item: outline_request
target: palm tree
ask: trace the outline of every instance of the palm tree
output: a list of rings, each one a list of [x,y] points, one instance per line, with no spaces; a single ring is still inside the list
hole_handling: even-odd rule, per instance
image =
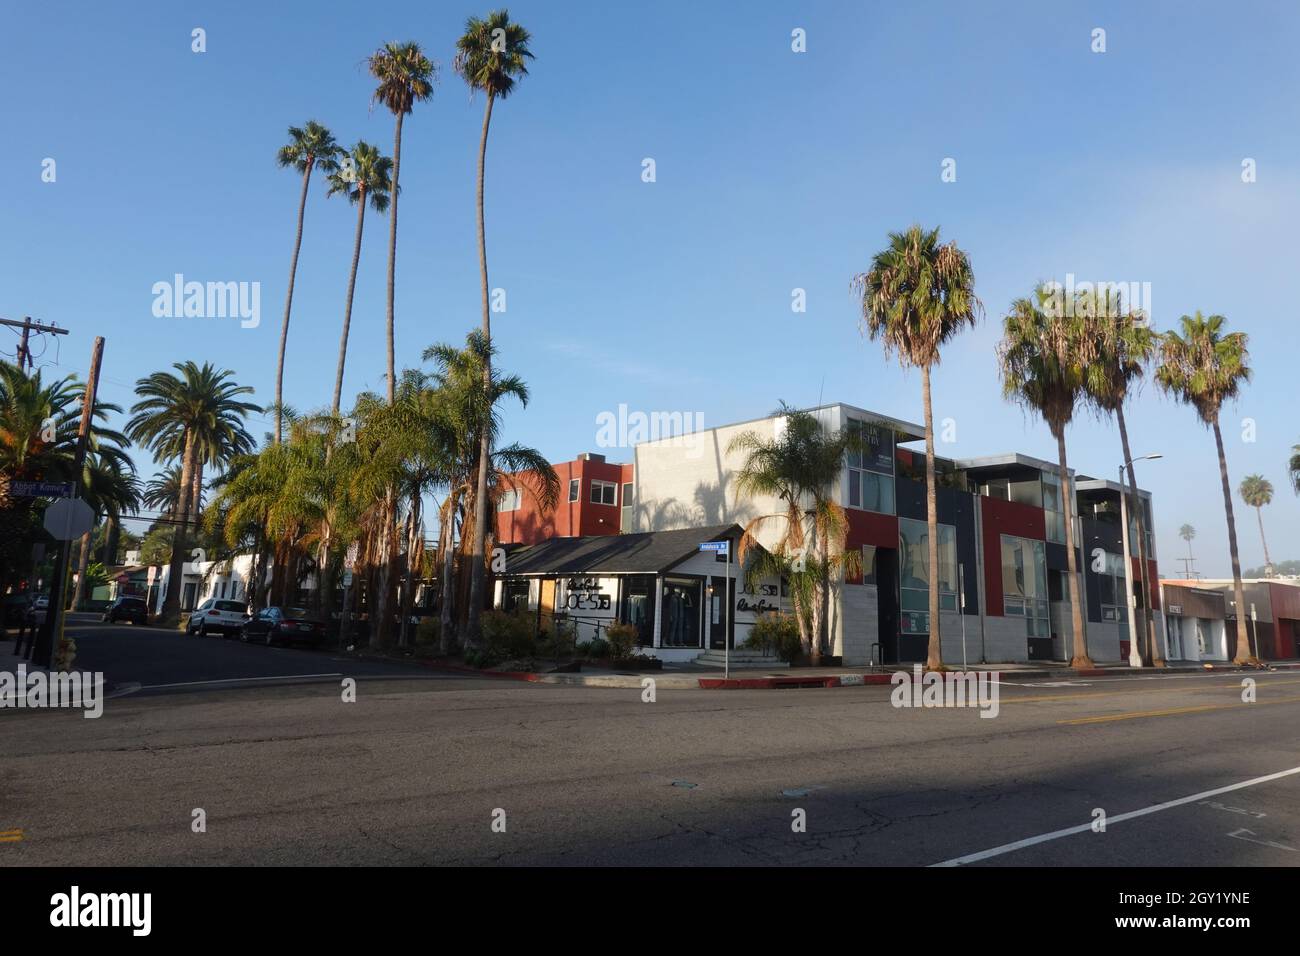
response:
[[[1073,634],[1072,668],[1086,668],[1094,666],[1088,653],[1084,626],[1074,536],[1074,502],[1066,451],[1065,429],[1072,419],[1076,405],[1084,390],[1086,370],[1080,356],[1081,327],[1078,318],[1047,313],[1054,294],[1044,285],[1038,288],[1033,296],[1014,300],[1004,320],[1004,333],[998,349],[1005,398],[1013,400],[1042,417],[1057,442]]]
[[[1201,421],[1213,431],[1216,444],[1228,532],[1237,614],[1237,648],[1233,662],[1240,664],[1257,662],[1248,640],[1243,589],[1230,483],[1219,418],[1224,401],[1236,398],[1243,384],[1250,381],[1248,338],[1244,333],[1224,333],[1225,318],[1219,315],[1204,316],[1198,309],[1194,316],[1183,315],[1180,320],[1181,333],[1173,331],[1164,334],[1161,345],[1161,363],[1156,372],[1156,384],[1177,400],[1193,407]]]
[[[1158,338],[1150,328],[1143,313],[1124,309],[1122,300],[1106,291],[1104,298],[1096,294],[1081,294],[1077,303],[1076,314],[1083,317],[1084,333],[1081,339],[1082,358],[1085,369],[1084,385],[1088,399],[1101,413],[1114,415],[1118,428],[1128,483],[1123,493],[1128,497],[1128,514],[1135,518],[1140,569],[1139,575],[1142,597],[1138,621],[1140,638],[1138,642],[1143,663],[1160,667],[1165,666],[1162,644],[1156,637],[1154,617],[1150,612],[1152,595],[1147,549],[1146,506],[1139,500],[1132,453],[1129,444],[1124,408],[1131,387],[1141,383],[1145,369],[1153,360]]]
[[[296,272],[303,232],[305,209],[311,172],[318,166],[325,172],[333,172],[338,168],[337,157],[342,151],[327,128],[312,119],[302,128],[288,127],[290,141],[277,152],[277,164],[283,168],[292,167],[302,173],[302,184],[296,231],[280,338],[275,394],[276,416],[276,442],[281,438],[281,417],[279,409],[282,399],[284,363]]]
[[[378,148],[359,140],[350,153],[350,172],[345,176],[341,170],[330,175],[328,195],[344,194],[358,209],[353,255],[347,290],[345,310],[331,411],[337,417],[340,404],[355,285],[361,251],[363,230],[367,199],[374,211],[381,214],[388,208],[392,186],[393,159],[380,155]]]
[[[180,465],[172,465],[157,473],[147,481],[140,497],[140,502],[144,507],[159,511],[162,517],[173,518],[179,513],[182,495],[181,490],[182,473]]]
[[[109,433],[123,440],[112,445],[107,443],[103,434],[86,455],[84,469],[83,498],[97,514],[102,513],[109,522],[117,521],[123,511],[133,510],[138,507],[140,490],[135,475],[135,467],[121,446],[125,444],[125,436]],[[73,608],[83,608],[86,596],[92,533],[88,532],[81,537],[76,584],[72,601]],[[105,405],[106,410],[121,411],[116,405]]]
[[[1179,530],[1179,536],[1187,543],[1188,549],[1188,568],[1190,573],[1190,567],[1194,560],[1191,545],[1192,540],[1196,537],[1196,529],[1191,524],[1183,524]]]
[[[848,430],[828,433],[813,414],[781,404],[777,414],[785,416],[785,426],[778,438],[767,438],[749,430],[736,435],[728,445],[728,454],[740,452],[745,456],[734,480],[736,499],[770,498],[782,503],[780,512],[757,515],[746,524],[738,547],[738,559],[751,583],[767,575],[787,578],[804,649],[816,666],[826,649],[832,577],[854,569],[855,552],[846,552],[847,517],[834,495],[847,453],[864,448],[862,436]],[[775,522],[782,528],[772,548],[760,548],[760,534]],[[757,547],[758,557],[747,561],[748,554]]]
[[[528,46],[532,36],[523,27],[510,21],[508,11],[504,9],[490,13],[486,19],[467,18],[464,34],[458,40],[454,66],[472,91],[481,91],[487,96],[479,148],[476,204],[481,288],[482,332],[490,358],[491,350],[490,309],[484,221],[484,188],[486,147],[494,102],[498,97],[504,100],[512,93],[518,80],[528,74],[527,61],[534,58]],[[485,581],[485,546],[487,509],[479,506],[476,511],[472,546],[472,566],[467,628],[469,642],[477,641]],[[486,502],[491,455],[488,432],[481,432],[475,501]],[[483,389],[486,394],[491,388],[491,364],[483,369]]]
[[[1271,503],[1273,496],[1273,485],[1261,475],[1253,474],[1245,477],[1240,484],[1239,493],[1246,505],[1256,508],[1265,561],[1265,577],[1272,577],[1274,573],[1273,565],[1268,551],[1262,518],[1262,507]]]
[[[252,446],[242,422],[248,414],[262,411],[256,404],[238,400],[238,396],[253,393],[253,388],[235,384],[231,370],[216,370],[209,362],[199,367],[192,360],[172,365],[180,375],[160,371],[137,381],[136,393],[142,399],[133,406],[127,433],[132,440],[153,450],[156,462],[181,458],[180,499],[166,595],[160,617],[166,622],[174,622],[179,614],[187,526],[198,503],[194,495],[194,475],[210,449]]]
[[[929,632],[927,668],[942,669],[938,568],[938,534],[933,415],[931,395],[931,369],[940,362],[942,346],[968,326],[975,326],[984,309],[974,293],[974,275],[968,255],[953,243],[940,244],[940,229],[926,230],[916,224],[904,232],[889,233],[888,246],[874,256],[870,270],[855,277],[852,285],[862,299],[862,330],[873,340],[881,340],[887,358],[896,352],[902,365],[921,368],[926,440],[926,471],[929,579]]]
[[[411,42],[401,44],[389,42],[369,57],[368,64],[371,75],[379,81],[373,95],[373,101],[383,103],[395,116],[394,148],[392,162],[392,180],[387,283],[387,394],[389,405],[394,402],[396,381],[394,343],[394,304],[397,222],[402,130],[404,117],[412,112],[415,103],[428,100],[432,95],[437,66],[425,56],[418,44]]]
[[[1300,495],[1300,443],[1292,446],[1292,453],[1288,463],[1288,473],[1296,495]]]

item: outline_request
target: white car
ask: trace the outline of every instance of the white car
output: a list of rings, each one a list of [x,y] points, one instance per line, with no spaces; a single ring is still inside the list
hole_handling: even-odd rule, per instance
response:
[[[201,637],[215,632],[227,635],[239,633],[247,618],[244,604],[238,601],[209,598],[191,612],[187,625],[187,634],[196,634]]]

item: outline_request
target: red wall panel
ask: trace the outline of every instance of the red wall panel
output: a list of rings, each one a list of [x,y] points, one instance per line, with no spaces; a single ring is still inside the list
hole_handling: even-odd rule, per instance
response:
[[[1000,616],[1004,613],[1001,556],[1001,536],[1005,534],[1037,540],[1045,540],[1045,514],[1041,508],[995,498],[980,497],[984,556],[986,613],[991,616]]]

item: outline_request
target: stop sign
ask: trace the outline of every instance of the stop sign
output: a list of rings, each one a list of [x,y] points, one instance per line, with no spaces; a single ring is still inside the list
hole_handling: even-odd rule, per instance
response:
[[[56,540],[71,541],[91,530],[95,513],[82,499],[68,498],[61,498],[47,507],[44,518],[44,527]]]

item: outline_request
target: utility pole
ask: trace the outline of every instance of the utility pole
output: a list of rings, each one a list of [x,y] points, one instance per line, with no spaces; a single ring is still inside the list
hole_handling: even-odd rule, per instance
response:
[[[46,668],[52,668],[56,642],[62,635],[64,594],[72,541],[63,541],[55,558],[48,607],[33,649],[33,662]],[[82,406],[74,458],[74,473],[73,492],[76,497],[82,491],[84,462],[86,455],[104,346],[103,336],[97,336],[94,341],[90,366]]]
[[[28,370],[34,365],[30,350],[30,333],[34,331],[38,333],[47,333],[57,335],[68,335],[68,330],[59,328],[55,326],[32,322],[31,316],[25,316],[22,322],[8,319],[0,318],[0,325],[4,325],[22,329],[21,339],[17,355],[17,365],[21,371],[25,364]]]

